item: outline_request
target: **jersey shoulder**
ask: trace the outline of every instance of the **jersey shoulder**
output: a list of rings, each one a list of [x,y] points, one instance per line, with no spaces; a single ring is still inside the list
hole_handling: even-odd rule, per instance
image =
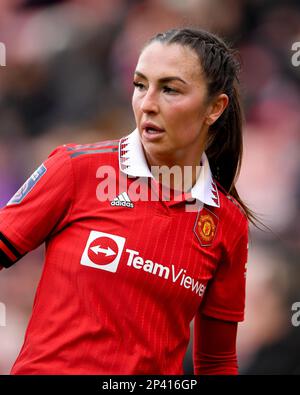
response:
[[[65,144],[56,148],[50,155],[51,156],[62,152],[68,155],[72,159],[83,156],[90,155],[94,155],[98,156],[102,154],[106,154],[113,153],[118,151],[119,143],[120,140],[105,140],[107,141],[98,142],[90,144],[79,144],[71,143]]]
[[[80,144],[70,143],[59,146],[54,149],[50,154],[48,158],[51,159],[63,160],[67,160],[71,162],[73,168],[79,166],[82,168],[82,166],[89,165],[92,163],[96,165],[104,165],[106,164],[117,165],[118,158],[119,144],[119,140],[105,140],[107,141],[98,142],[91,144]]]
[[[237,222],[248,222],[247,216],[245,211],[239,202],[222,187],[219,183],[215,181],[215,183],[217,187],[219,195],[220,207],[223,212],[224,212],[224,216],[226,217],[230,216],[232,218],[236,218]]]

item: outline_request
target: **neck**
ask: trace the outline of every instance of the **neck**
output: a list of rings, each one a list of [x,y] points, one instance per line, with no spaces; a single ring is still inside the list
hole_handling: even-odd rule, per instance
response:
[[[200,164],[200,160],[194,164],[189,164],[181,163],[177,160],[170,158],[166,160],[162,158],[153,158],[145,154],[147,162],[152,174],[156,181],[164,187],[175,191],[182,192],[186,192],[190,191],[195,184],[199,176],[201,168]]]

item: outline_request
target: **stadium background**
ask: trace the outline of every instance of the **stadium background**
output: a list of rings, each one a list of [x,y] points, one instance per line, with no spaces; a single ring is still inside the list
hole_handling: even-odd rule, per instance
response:
[[[139,49],[144,41],[156,32],[177,26],[193,25],[217,32],[239,49],[243,60],[243,71],[241,78],[245,115],[245,149],[244,160],[238,187],[242,197],[273,232],[262,232],[252,228],[248,265],[246,319],[240,326],[238,338],[238,353],[240,372],[244,374],[264,373],[269,374],[300,373],[300,327],[292,325],[292,304],[300,301],[300,199],[300,139],[300,68],[292,65],[292,44],[300,40],[300,1],[252,0],[87,0],[51,1],[31,0],[0,0],[0,41],[6,44],[6,67],[0,67],[0,206],[4,205],[19,187],[57,145],[69,142],[87,143],[125,135],[135,126],[130,105],[132,89],[132,74]],[[6,304],[6,326],[0,326],[0,374],[7,374],[20,349],[32,307],[34,295],[42,268],[43,246],[25,257],[11,269],[0,273],[0,302]],[[191,347],[185,361],[185,373],[192,373]]]

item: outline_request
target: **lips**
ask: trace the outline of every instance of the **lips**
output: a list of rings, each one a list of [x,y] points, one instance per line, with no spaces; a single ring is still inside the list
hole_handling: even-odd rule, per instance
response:
[[[141,126],[144,133],[145,132],[151,135],[156,135],[164,132],[164,129],[161,128],[157,125],[151,122],[143,122]]]
[[[150,134],[155,134],[162,133],[154,129],[149,128],[148,130],[146,127],[146,132]]]

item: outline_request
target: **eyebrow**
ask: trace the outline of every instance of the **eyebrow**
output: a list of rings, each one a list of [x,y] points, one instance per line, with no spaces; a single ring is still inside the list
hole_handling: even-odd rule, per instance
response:
[[[187,84],[188,83],[179,77],[175,76],[168,76],[170,77],[165,77],[158,79],[159,83],[165,83],[170,82],[176,80],[174,81],[179,81],[185,84]],[[135,73],[138,76],[142,78],[147,80],[147,77],[143,74],[140,72],[136,70]]]

